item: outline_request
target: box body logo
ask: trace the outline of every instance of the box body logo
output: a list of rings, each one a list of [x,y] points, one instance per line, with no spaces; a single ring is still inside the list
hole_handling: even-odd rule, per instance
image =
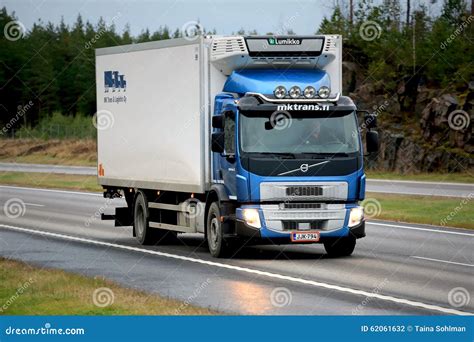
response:
[[[268,44],[271,45],[301,45],[302,39],[294,38],[277,38],[271,37],[273,38],[268,38]]]
[[[104,74],[104,88],[106,93],[110,91],[112,92],[119,91],[126,91],[126,88],[127,84],[125,79],[125,75],[119,73],[119,71],[105,71]]]

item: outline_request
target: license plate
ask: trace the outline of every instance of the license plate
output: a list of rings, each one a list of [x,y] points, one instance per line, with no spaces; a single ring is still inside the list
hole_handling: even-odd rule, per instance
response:
[[[319,232],[292,232],[291,235],[291,241],[294,242],[315,242],[319,241],[320,236]]]

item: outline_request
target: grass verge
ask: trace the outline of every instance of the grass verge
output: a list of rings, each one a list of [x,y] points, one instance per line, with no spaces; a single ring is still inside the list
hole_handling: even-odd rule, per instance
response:
[[[48,140],[36,139],[0,139],[0,162],[32,163],[37,164],[69,165],[86,166],[96,166],[97,152],[96,141],[93,139],[52,139]]]
[[[368,179],[376,179],[399,180],[428,181],[433,182],[440,182],[463,183],[474,183],[474,176],[473,172],[451,173],[421,173],[403,174],[394,172],[374,171],[366,171],[366,175]]]
[[[216,313],[206,309],[200,308],[178,301],[166,299],[139,291],[125,288],[102,278],[92,278],[52,269],[43,269],[20,262],[0,258],[0,315],[177,315],[210,315]],[[103,307],[97,306],[94,302],[100,304],[110,304]]]
[[[97,177],[93,176],[78,175],[56,174],[21,172],[0,172],[0,184],[7,185],[12,185],[43,188],[64,189],[84,191],[102,191],[102,188],[97,183]]]
[[[474,198],[456,198],[410,195],[398,195],[375,193],[367,193],[364,204],[367,214],[377,212],[378,214],[371,218],[396,221],[417,223],[474,229]]]

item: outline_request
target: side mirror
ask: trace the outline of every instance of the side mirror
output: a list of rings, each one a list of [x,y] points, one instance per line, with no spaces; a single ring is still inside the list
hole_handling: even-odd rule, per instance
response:
[[[364,115],[364,123],[366,128],[369,129],[369,130],[377,127],[377,115],[368,113]]]
[[[366,136],[366,145],[367,153],[377,153],[379,149],[379,141],[378,132],[376,131],[367,131]]]
[[[359,116],[363,115],[364,121],[362,126],[368,129],[376,128],[377,124],[377,115],[366,110],[357,110],[358,117]]]
[[[212,116],[212,127],[215,128],[220,129],[224,129],[224,116],[222,115],[215,115],[217,116]]]
[[[225,152],[224,151],[224,133],[222,132],[215,132],[217,133],[212,133],[211,138],[211,148],[212,152],[221,153]]]

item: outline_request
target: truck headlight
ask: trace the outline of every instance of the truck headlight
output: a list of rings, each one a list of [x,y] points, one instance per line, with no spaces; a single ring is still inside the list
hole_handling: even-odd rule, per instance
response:
[[[277,86],[274,91],[274,96],[279,99],[281,99],[285,97],[286,95],[286,88],[283,86]]]
[[[348,227],[353,227],[359,225],[364,219],[364,211],[363,207],[356,207],[351,209],[350,214],[348,225]]]
[[[315,96],[316,92],[315,88],[311,86],[307,86],[304,90],[304,96],[307,98],[313,98]]]
[[[289,92],[289,96],[292,98],[299,98],[301,94],[301,90],[298,86],[294,86],[290,88]]]
[[[325,99],[329,97],[330,93],[330,88],[326,86],[322,86],[318,91],[318,93],[319,97]]]
[[[243,209],[243,217],[246,223],[250,226],[257,228],[261,228],[261,225],[259,213],[257,209],[249,208],[245,209]]]

